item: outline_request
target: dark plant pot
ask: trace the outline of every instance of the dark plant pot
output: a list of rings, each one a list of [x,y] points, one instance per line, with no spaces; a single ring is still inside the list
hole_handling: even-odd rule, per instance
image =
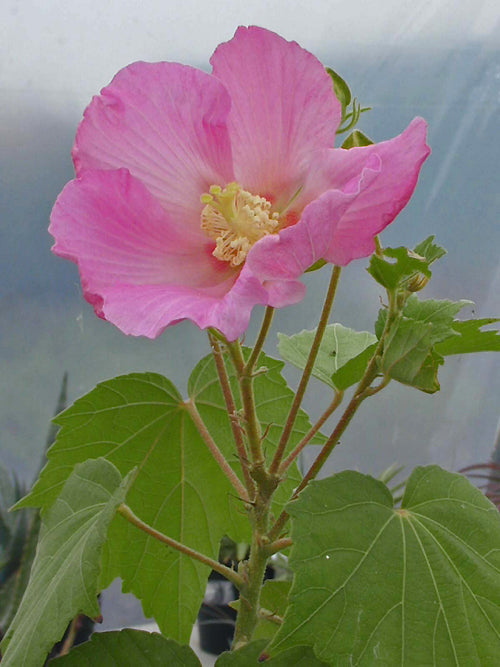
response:
[[[201,649],[206,652],[217,656],[230,649],[234,634],[236,611],[230,607],[229,603],[237,599],[238,595],[237,589],[219,573],[212,572],[208,581],[205,597],[198,615],[198,623]],[[271,579],[275,576],[272,568],[267,568],[264,579]]]
[[[200,640],[200,646],[205,652],[218,655],[230,649],[234,634],[236,611],[230,607],[229,603],[237,599],[238,595],[237,590],[233,585],[218,573],[212,572],[208,581],[204,600],[198,615],[198,621]]]

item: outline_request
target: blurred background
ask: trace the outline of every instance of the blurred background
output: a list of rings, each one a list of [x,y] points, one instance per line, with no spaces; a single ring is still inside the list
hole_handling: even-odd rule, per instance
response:
[[[47,227],[51,207],[65,183],[73,177],[70,153],[76,128],[86,105],[120,68],[133,61],[174,60],[209,70],[208,59],[218,43],[230,39],[238,25],[259,24],[299,43],[346,78],[355,96],[374,110],[362,115],[359,127],[376,142],[398,135],[417,114],[427,118],[432,150],[411,203],[382,236],[383,245],[414,245],[432,233],[449,254],[435,266],[433,279],[422,295],[428,298],[472,299],[476,305],[463,311],[462,317],[500,315],[500,189],[498,180],[500,83],[500,13],[496,0],[332,0],[288,1],[198,0],[86,0],[2,0],[0,18],[0,461],[29,483],[37,468],[64,371],[69,373],[69,397],[72,401],[109,376],[151,369],[165,374],[184,391],[190,369],[209,350],[205,335],[188,322],[169,329],[156,341],[126,337],[111,325],[96,318],[91,307],[83,300],[76,266],[52,255]],[[494,354],[450,358],[440,373],[442,392],[431,396],[394,384],[363,406],[330,463],[330,471],[347,467],[377,474],[394,462],[410,466],[435,462],[454,470],[491,455],[500,411],[500,363]],[[332,319],[359,330],[372,330],[382,293],[366,272],[367,260],[359,260],[345,269]],[[300,305],[279,311],[265,351],[276,355],[276,332],[292,333],[315,326],[329,279],[328,268],[304,277],[309,293]],[[326,408],[322,386],[313,382],[304,405],[314,419]],[[262,313],[256,308],[247,340],[253,341]],[[285,375],[293,386],[299,375],[290,367]]]

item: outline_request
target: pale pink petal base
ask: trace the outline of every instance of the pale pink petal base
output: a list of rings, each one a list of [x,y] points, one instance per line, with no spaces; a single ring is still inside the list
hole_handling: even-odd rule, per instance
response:
[[[53,250],[55,254],[76,261],[90,291],[97,293],[115,283],[142,284],[187,284],[195,288],[215,286],[237,276],[235,271],[212,256],[214,244],[199,228],[195,234],[185,235],[183,225],[175,224],[162,207],[141,182],[122,169],[114,171],[89,171],[67,185],[57,200],[52,212],[49,230],[56,240]]]

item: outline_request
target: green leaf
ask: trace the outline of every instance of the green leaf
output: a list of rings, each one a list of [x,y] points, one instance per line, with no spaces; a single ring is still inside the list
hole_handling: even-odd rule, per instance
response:
[[[124,667],[131,665],[139,667],[155,666],[162,667],[166,665],[170,667],[201,667],[201,663],[193,651],[189,646],[182,646],[170,639],[166,639],[162,635],[138,630],[126,629],[125,630],[93,634],[90,640],[72,649],[68,655],[57,658],[48,664],[60,667],[109,667],[113,665]]]
[[[294,398],[294,394],[281,375],[284,363],[261,353],[257,363],[257,368],[263,370],[254,378],[254,385],[257,415],[260,421],[264,436],[263,447],[270,458],[277,446]],[[239,472],[231,427],[213,358],[210,354],[202,360],[193,371],[188,384],[188,391],[211,434],[228,460],[235,464],[234,468]],[[272,511],[277,516],[302,478],[295,464],[287,472],[287,478],[279,487],[273,499]],[[300,410],[286,451],[293,449],[310,429],[311,425],[306,414]],[[231,364],[227,363],[227,368],[234,395],[238,394],[237,382]],[[325,438],[320,432],[312,439],[311,444],[324,444]],[[243,349],[246,359],[250,353],[249,347]],[[238,397],[236,409],[241,409],[241,404]],[[237,541],[251,541],[247,538]]]
[[[262,589],[260,604],[262,609],[274,615],[283,618],[288,604],[288,596],[291,585],[291,581],[285,580],[266,580]],[[260,617],[252,639],[256,640],[265,639],[270,640],[276,633],[279,627],[277,623],[264,617]],[[241,603],[239,599],[229,604],[232,608],[238,611]]]
[[[291,585],[291,581],[283,580],[269,580],[265,582],[261,592],[261,607],[276,616],[283,618],[285,614],[288,603],[288,596]],[[276,633],[279,626],[272,621],[261,618],[255,632],[254,639],[264,638],[271,639]]]
[[[215,663],[215,667],[246,667],[253,664],[258,665],[258,661],[259,657],[264,650],[267,644],[267,640],[257,640],[248,644],[236,651],[229,651],[222,653]]]
[[[346,149],[350,149],[356,147],[362,147],[374,144],[374,142],[362,132],[360,130],[356,129],[346,138],[341,147],[341,148]]]
[[[402,317],[394,327],[387,339],[381,363],[381,369],[384,374],[400,382],[415,387],[430,394],[440,389],[437,377],[438,366],[443,363],[439,355],[432,355],[432,324],[415,321],[408,318]]]
[[[348,85],[341,76],[332,69],[326,66],[326,70],[332,79],[335,95],[339,101],[341,105],[342,109],[342,120],[345,116],[345,112],[351,101],[351,92]]]
[[[439,343],[436,347],[436,351],[443,356],[468,353],[492,351],[500,352],[500,336],[498,330],[493,330],[481,331],[482,327],[498,322],[500,319],[496,318],[486,318],[477,320],[457,321],[453,322],[453,329],[460,336],[455,336]]]
[[[393,326],[386,340],[380,368],[384,374],[400,382],[429,393],[439,390],[439,383],[437,378],[438,368],[445,362],[440,353],[435,349],[435,345],[456,335],[454,317],[463,307],[471,302],[466,301],[454,302],[446,300],[420,300],[413,294],[408,300],[403,310],[403,316]],[[379,312],[379,317],[375,328],[378,336],[382,335],[387,313],[383,310]]]
[[[447,251],[442,247],[434,243],[434,237],[436,236],[432,235],[420,243],[414,248],[413,252],[425,258],[428,263],[430,264],[439,259],[445,255]]]
[[[332,377],[332,380],[337,389],[344,390],[360,381],[364,374],[370,360],[374,354],[377,347],[376,342],[367,347],[357,355],[351,359],[334,373]]]
[[[356,382],[361,368],[361,376],[371,356],[365,351],[377,341],[376,337],[368,332],[357,332],[338,324],[327,325],[313,369],[312,374],[321,381],[333,388],[343,389]],[[316,333],[315,331],[306,331],[290,336],[278,333],[278,349],[281,357],[303,371]],[[356,360],[344,374],[337,375],[338,371],[355,358]],[[334,380],[340,378],[339,385]]]
[[[432,344],[438,343],[450,337],[455,336],[455,327],[454,318],[465,306],[474,304],[473,302],[466,300],[455,302],[447,300],[419,300],[416,295],[412,295],[407,301],[403,310],[404,316],[418,322],[427,323],[432,324],[431,335]]]
[[[400,286],[411,279],[421,274],[427,278],[431,278],[431,272],[429,268],[429,262],[423,257],[404,247],[397,248],[388,248],[384,249],[384,254],[388,257],[396,260],[396,262],[390,262],[377,255],[372,255],[368,269],[368,271],[376,281],[387,289],[393,290]]]
[[[59,416],[56,421],[61,426],[56,443],[48,453],[49,462],[31,493],[21,504],[48,507],[54,500],[72,468],[80,461],[101,456],[113,463],[123,475],[136,466],[139,471],[126,500],[129,506],[144,521],[161,532],[213,558],[217,558],[221,538],[227,533],[240,542],[245,540],[248,523],[233,488],[212,457],[188,414],[182,397],[168,380],[156,373],[126,375],[102,383]],[[122,577],[124,592],[131,591],[140,599],[146,616],[154,616],[162,632],[182,643],[188,642],[205,590],[210,569],[151,538],[118,516],[111,525],[104,561],[102,584],[103,589],[117,577]]]
[[[43,664],[47,653],[62,636],[69,622],[78,614],[82,613],[92,618],[101,615],[98,601],[101,554],[109,526],[117,508],[124,500],[132,479],[132,474],[122,481],[121,475],[113,465],[102,458],[80,464],[74,470],[63,487],[60,496],[46,513],[43,519],[38,550],[34,561],[28,586],[18,611],[2,643],[3,658],[2,667],[17,667]]]
[[[263,663],[259,662],[259,657],[265,650],[267,642],[265,639],[252,642],[241,649],[233,652],[227,652],[222,654],[215,663],[215,667],[248,667],[254,665],[269,665],[273,667],[326,667],[327,663],[320,660],[315,656],[313,650],[308,646],[304,646],[294,647],[281,653],[267,660]]]
[[[500,514],[488,500],[462,476],[430,466],[414,470],[407,485],[401,509],[394,509],[392,495],[383,483],[360,473],[348,471],[320,481],[313,481],[288,508],[292,521],[292,548],[289,565],[295,574],[287,615],[268,652],[272,655],[281,650],[300,645],[312,645],[318,657],[333,665],[404,665],[408,667],[427,665],[497,665],[500,652]]]

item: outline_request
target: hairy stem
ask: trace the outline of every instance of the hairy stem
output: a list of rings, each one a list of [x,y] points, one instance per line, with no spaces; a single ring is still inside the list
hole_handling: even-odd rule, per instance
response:
[[[267,306],[264,317],[257,340],[248,360],[245,367],[245,372],[250,373],[252,372],[262,349],[271,325],[274,313],[274,308]]]
[[[241,647],[250,642],[258,622],[260,610],[260,600],[262,585],[264,578],[268,557],[259,543],[259,536],[254,531],[249,560],[241,564],[238,574],[242,576],[244,583],[240,589],[240,604],[236,621],[235,631],[232,649],[236,650]]]
[[[172,548],[208,566],[212,569],[216,571],[234,584],[238,589],[242,587],[244,583],[243,579],[238,573],[215,560],[190,548],[158,531],[141,520],[126,504],[122,503],[117,510],[127,521],[152,537]]]
[[[328,439],[310,468],[289,500],[294,500],[307,485],[320,471],[339,441],[360,405],[367,397],[376,393],[386,386],[390,380],[386,378],[376,387],[371,387],[373,380],[377,377],[379,360],[383,351],[385,340],[398,314],[396,300],[390,296],[390,305],[383,333],[366,369],[364,374],[357,387],[354,394],[331,435]],[[269,539],[275,539],[280,536],[288,517],[287,512],[283,511],[269,532]]]
[[[272,462],[269,469],[271,473],[275,473],[279,470],[282,459],[309,381],[324,333],[328,322],[340,276],[341,268],[338,266],[334,266],[323,308],[312,345],[290,412],[277,448]]]
[[[247,491],[213,439],[201,417],[193,401],[190,399],[183,404],[196,426],[198,431],[203,439],[209,450],[223,472],[231,483],[238,495],[243,501],[248,502],[249,498]]]
[[[252,473],[254,469],[264,469],[265,465],[265,459],[263,454],[260,423],[257,416],[253,386],[253,371],[249,372],[245,363],[242,350],[239,341],[227,343],[228,349],[239,380],[240,392],[244,414],[244,423],[246,435],[252,463],[251,470],[252,477],[256,479]]]
[[[234,398],[221,349],[217,339],[209,331],[209,337],[216,367],[229,418],[232,431],[240,464],[245,484],[249,497],[253,498],[255,494],[255,486],[249,471],[248,460],[248,456],[243,437],[242,429],[237,412]]]
[[[260,608],[259,617],[280,626],[283,624],[283,618],[276,614],[270,610],[264,608]]]
[[[290,454],[283,462],[280,467],[279,472],[281,475],[285,472],[300,454],[305,447],[338,407],[342,401],[344,393],[343,391],[336,391],[333,400],[319,419]]]

